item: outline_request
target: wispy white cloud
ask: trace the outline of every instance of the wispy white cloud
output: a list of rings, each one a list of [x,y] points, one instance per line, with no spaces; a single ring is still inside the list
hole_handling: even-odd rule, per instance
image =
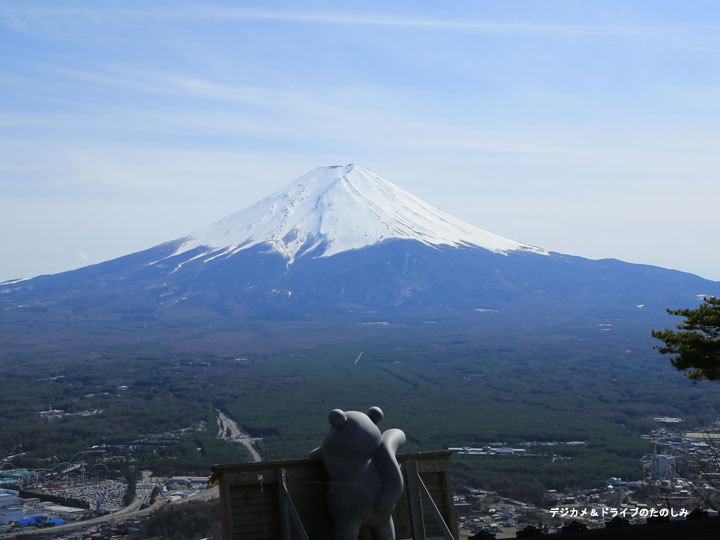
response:
[[[235,83],[229,84],[208,80],[201,77],[167,74],[162,75],[134,70],[101,68],[89,69],[68,68],[56,65],[44,65],[43,67],[47,72],[67,78],[91,84],[156,94],[243,103],[262,106],[297,103],[299,97],[297,93],[288,92],[272,88]]]
[[[262,10],[223,5],[191,4],[174,5],[170,8],[158,6],[129,7],[87,6],[57,7],[54,3],[49,7],[29,7],[23,3],[15,6],[6,6],[0,12],[0,17],[8,25],[21,31],[33,24],[143,24],[153,21],[197,21],[201,20],[224,21],[241,20],[271,21],[328,25],[340,25],[442,30],[461,30],[479,33],[489,33],[575,35],[619,36],[632,37],[671,37],[678,32],[685,34],[694,30],[712,32],[720,30],[720,25],[653,24],[555,24],[523,21],[461,20],[436,17],[423,17],[366,13],[338,12],[334,13],[304,12],[289,10]]]
[[[90,258],[85,252],[81,251],[77,251],[75,254],[75,258],[81,262],[82,263],[86,264],[90,262]]]

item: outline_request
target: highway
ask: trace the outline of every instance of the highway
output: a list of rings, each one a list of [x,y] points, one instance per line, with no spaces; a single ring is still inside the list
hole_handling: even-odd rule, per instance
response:
[[[244,445],[250,454],[254,462],[259,462],[263,460],[260,455],[254,447],[254,440],[246,433],[242,430],[239,424],[220,410],[215,410],[216,414],[218,415],[219,435],[221,437],[225,436],[229,429],[230,435],[230,440]]]

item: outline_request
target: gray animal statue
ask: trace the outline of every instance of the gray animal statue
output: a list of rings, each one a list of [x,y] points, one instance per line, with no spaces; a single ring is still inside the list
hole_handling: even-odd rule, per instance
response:
[[[374,540],[395,540],[395,532],[391,514],[403,491],[403,477],[396,458],[396,452],[406,441],[404,432],[398,429],[390,429],[381,434],[377,425],[383,418],[383,411],[378,407],[371,407],[367,413],[334,409],[329,414],[330,431],[324,440],[322,446],[312,451],[309,457],[322,460],[329,477],[327,496],[328,508],[334,522],[334,540],[357,540],[361,526],[371,529]]]

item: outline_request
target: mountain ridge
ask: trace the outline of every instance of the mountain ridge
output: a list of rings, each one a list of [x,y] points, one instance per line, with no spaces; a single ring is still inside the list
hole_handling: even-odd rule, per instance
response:
[[[606,319],[611,318],[665,320],[665,309],[695,305],[702,294],[720,296],[720,283],[678,271],[608,259],[594,260],[542,250],[488,233],[442,212],[357,166],[314,169],[275,194],[206,228],[207,234],[183,237],[109,261],[67,272],[0,284],[0,323],[34,325],[39,320],[68,320],[171,321],[254,320],[318,319],[358,313],[463,312],[472,315],[477,308],[513,315],[507,324],[523,324],[532,320]],[[371,192],[363,198],[347,198],[346,185],[338,196],[322,197],[337,188],[341,181]],[[371,228],[363,201],[380,209],[374,215],[379,228]],[[482,248],[461,235],[463,231],[480,235],[469,239],[498,241]],[[396,236],[378,237],[397,219]],[[424,230],[429,224],[441,224],[439,233]],[[322,230],[322,220],[329,211],[329,227]],[[374,190],[388,190],[391,195],[377,195]],[[342,236],[348,229],[361,235]],[[213,243],[217,231],[224,240]],[[248,215],[256,216],[258,220],[247,222]],[[317,204],[319,200],[325,205],[320,213]],[[304,189],[305,199],[295,198]],[[294,211],[285,210],[295,201]]]

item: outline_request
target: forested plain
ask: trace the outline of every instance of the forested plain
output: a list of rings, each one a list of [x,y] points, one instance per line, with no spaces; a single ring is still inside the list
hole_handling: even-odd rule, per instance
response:
[[[458,485],[489,488],[521,498],[544,489],[602,485],[610,475],[637,480],[643,475],[638,459],[653,448],[640,435],[656,427],[654,416],[679,416],[691,426],[698,415],[713,419],[720,404],[719,386],[708,383],[692,385],[655,351],[648,331],[644,337],[616,323],[579,323],[564,327],[513,329],[500,324],[490,330],[467,323],[428,320],[409,324],[370,320],[373,335],[326,344],[272,341],[278,338],[267,335],[268,343],[234,343],[229,333],[222,347],[190,347],[170,344],[159,337],[132,342],[63,346],[55,345],[4,352],[0,364],[1,455],[23,454],[11,460],[14,466],[47,466],[67,460],[76,452],[101,444],[134,446],[113,456],[115,461],[165,474],[208,474],[211,464],[249,460],[242,446],[218,439],[214,409],[223,410],[259,441],[257,446],[265,459],[301,458],[320,444],[328,428],[327,414],[331,409],[362,410],[377,404],[386,412],[381,428],[399,427],[406,432],[408,441],[401,451],[424,451],[499,443],[515,447],[527,441],[585,441],[588,446],[526,446],[532,457],[480,457],[455,455],[452,459],[453,478]],[[103,411],[90,416],[74,416],[47,422],[36,413],[52,407],[68,412]],[[309,331],[304,327],[294,329],[297,336]]]

